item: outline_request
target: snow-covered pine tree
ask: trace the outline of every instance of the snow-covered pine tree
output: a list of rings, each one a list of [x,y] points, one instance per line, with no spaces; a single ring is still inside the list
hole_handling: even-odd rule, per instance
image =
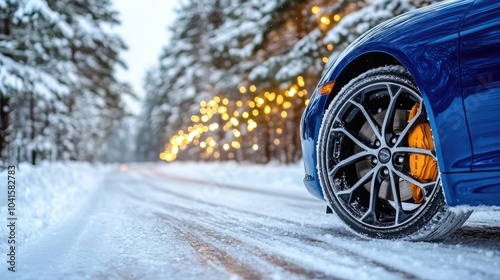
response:
[[[125,66],[118,54],[127,48],[120,37],[110,31],[113,27],[119,24],[116,11],[114,11],[110,0],[49,0],[51,8],[63,14],[74,32],[70,42],[70,59],[75,68],[75,73],[78,78],[71,86],[71,93],[66,100],[72,126],[65,127],[64,135],[66,144],[61,152],[65,158],[92,160],[98,157],[100,152],[106,152],[99,149],[103,144],[107,137],[112,133],[126,113],[122,96],[133,94],[131,88],[128,84],[117,81],[115,76],[116,67]]]
[[[2,132],[0,136],[0,153],[4,162],[29,161],[34,162],[44,159],[95,159],[96,147],[109,132],[113,125],[124,113],[120,94],[130,93],[129,87],[116,81],[114,77],[114,67],[120,64],[118,54],[124,47],[120,39],[111,33],[109,25],[116,24],[116,13],[111,11],[110,1],[85,1],[1,0],[0,6],[0,99]],[[83,147],[75,146],[75,139],[87,145]]]
[[[242,148],[246,160],[261,162],[266,162],[274,158],[278,158],[288,162],[299,159],[300,154],[299,143],[294,130],[289,130],[294,137],[289,137],[291,141],[283,141],[288,134],[288,130],[283,131],[283,120],[275,103],[264,96],[266,92],[277,92],[291,86],[296,79],[300,72],[295,75],[292,80],[288,79],[280,80],[274,77],[278,69],[270,67],[281,54],[286,53],[307,33],[307,20],[304,10],[306,1],[297,0],[293,1],[235,0],[225,0],[229,2],[224,6],[224,21],[211,42],[217,56],[225,58],[225,64],[230,67],[224,67],[226,75],[231,77],[232,82],[229,86],[234,88],[255,85],[259,90],[235,98],[243,98],[247,104],[257,98],[266,102],[256,106],[264,109],[262,113],[251,118],[260,125],[250,133],[244,135]],[[309,52],[299,59],[315,60]],[[272,106],[272,114],[266,113],[266,107]],[[255,108],[246,108],[253,112]],[[278,126],[280,134],[276,135]],[[267,61],[267,65],[260,66]],[[299,102],[303,109],[303,102]],[[298,112],[302,108],[295,108]],[[295,117],[291,113],[288,117]],[[281,148],[277,143],[281,143]]]
[[[220,8],[219,0],[213,0],[201,2],[193,0],[188,0],[181,6],[177,18],[171,28],[172,35],[171,40],[164,49],[159,60],[158,72],[147,79],[152,85],[146,85],[145,113],[141,120],[151,122],[144,127],[145,131],[147,125],[152,130],[154,135],[161,137],[162,141],[161,146],[153,145],[152,149],[158,152],[163,150],[169,136],[176,134],[178,130],[190,125],[191,115],[198,112],[200,101],[211,98],[214,93],[214,85],[210,80],[215,74],[214,59],[210,52],[208,40],[213,34],[219,23],[218,12]],[[196,159],[200,156],[196,147],[189,147],[195,149],[182,152],[185,158]],[[142,153],[147,153],[144,149],[140,148]],[[159,153],[155,153],[157,158]],[[143,144],[138,143],[139,147]]]
[[[158,159],[158,156],[162,151],[167,140],[165,133],[166,128],[171,115],[171,107],[168,102],[168,94],[160,94],[161,90],[164,86],[158,69],[155,66],[146,73],[144,81],[144,87],[145,97],[142,101],[142,105],[141,112],[138,118],[138,128],[136,138],[136,159],[140,161],[153,161]]]
[[[35,0],[14,1],[9,0],[0,2],[0,13],[1,17],[0,28],[1,32],[0,49],[0,90],[1,98],[3,133],[1,142],[3,143],[1,153],[3,158],[11,160],[30,160],[34,162],[38,157],[53,157],[55,148],[50,125],[64,114],[64,108],[59,106],[61,101],[69,92],[69,85],[73,80],[73,67],[67,59],[69,51],[69,42],[68,38],[72,36],[72,31],[62,15],[50,9],[45,1]]]

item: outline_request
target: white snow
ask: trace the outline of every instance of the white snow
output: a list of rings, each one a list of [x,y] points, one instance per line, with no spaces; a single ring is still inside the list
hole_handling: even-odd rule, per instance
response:
[[[8,271],[4,260],[0,266],[0,279],[118,279],[129,278],[152,279],[328,279],[500,279],[500,212],[487,211],[475,213],[463,227],[442,243],[369,240],[360,239],[349,232],[335,216],[325,214],[325,203],[310,196],[302,185],[302,164],[284,165],[273,163],[266,165],[241,164],[233,162],[217,163],[176,163],[161,163],[97,166],[85,164],[45,164],[35,167],[24,164],[17,169],[16,177],[18,208],[18,271],[14,274]],[[7,216],[5,200],[6,192],[2,187],[0,215],[4,220]],[[0,253],[6,258],[5,227],[1,230]],[[6,171],[1,171],[0,182],[6,182]]]
[[[106,168],[98,168],[85,163],[73,163],[69,164],[59,163],[52,164],[44,163],[35,167],[27,163],[23,163],[15,169],[15,184],[16,188],[15,213],[17,218],[18,230],[16,234],[16,245],[21,246],[31,241],[31,239],[43,233],[46,229],[63,222],[86,202],[88,196],[94,189]],[[7,192],[3,185],[7,183],[7,170],[0,172],[0,182],[2,182],[2,191],[0,195],[0,217],[5,218],[9,217],[7,206]],[[1,252],[5,252],[8,244],[3,241],[0,245]],[[6,240],[3,235],[8,232],[2,231],[2,240]]]

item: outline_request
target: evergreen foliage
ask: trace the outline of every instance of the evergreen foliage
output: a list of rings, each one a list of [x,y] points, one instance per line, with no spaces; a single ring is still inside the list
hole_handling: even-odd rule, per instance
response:
[[[140,154],[147,155],[143,159],[154,160],[161,151],[160,158],[167,161],[204,159],[208,160],[231,159],[264,162],[275,160],[282,162],[294,162],[301,158],[300,140],[298,128],[302,111],[308,102],[308,98],[329,61],[335,60],[342,50],[363,33],[383,21],[410,10],[437,1],[409,0],[308,0],[214,0],[200,1],[188,0],[178,12],[178,18],[172,26],[173,36],[153,74],[148,75],[142,120],[142,133],[138,143],[154,141],[140,147]]]
[[[122,94],[132,94],[130,86],[115,80],[115,67],[124,65],[118,54],[126,48],[121,39],[110,31],[112,26],[119,24],[117,13],[113,11],[109,0],[0,0],[0,123],[1,127],[0,142],[0,153],[3,163],[12,163],[22,161],[36,162],[43,159],[58,160],[93,160],[97,158],[105,140],[126,113],[122,99]]]

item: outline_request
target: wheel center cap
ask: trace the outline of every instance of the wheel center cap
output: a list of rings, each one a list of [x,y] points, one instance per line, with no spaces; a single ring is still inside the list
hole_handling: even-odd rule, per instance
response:
[[[390,161],[391,157],[391,153],[389,149],[388,148],[384,148],[380,150],[378,154],[379,161],[384,164],[388,163]]]

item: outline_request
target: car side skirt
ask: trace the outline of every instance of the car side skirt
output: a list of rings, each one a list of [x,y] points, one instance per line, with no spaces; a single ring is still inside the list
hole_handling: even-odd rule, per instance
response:
[[[496,171],[489,172],[470,172],[441,174],[444,187],[444,192],[447,204],[451,206],[467,205],[474,206],[500,206],[500,172]]]

